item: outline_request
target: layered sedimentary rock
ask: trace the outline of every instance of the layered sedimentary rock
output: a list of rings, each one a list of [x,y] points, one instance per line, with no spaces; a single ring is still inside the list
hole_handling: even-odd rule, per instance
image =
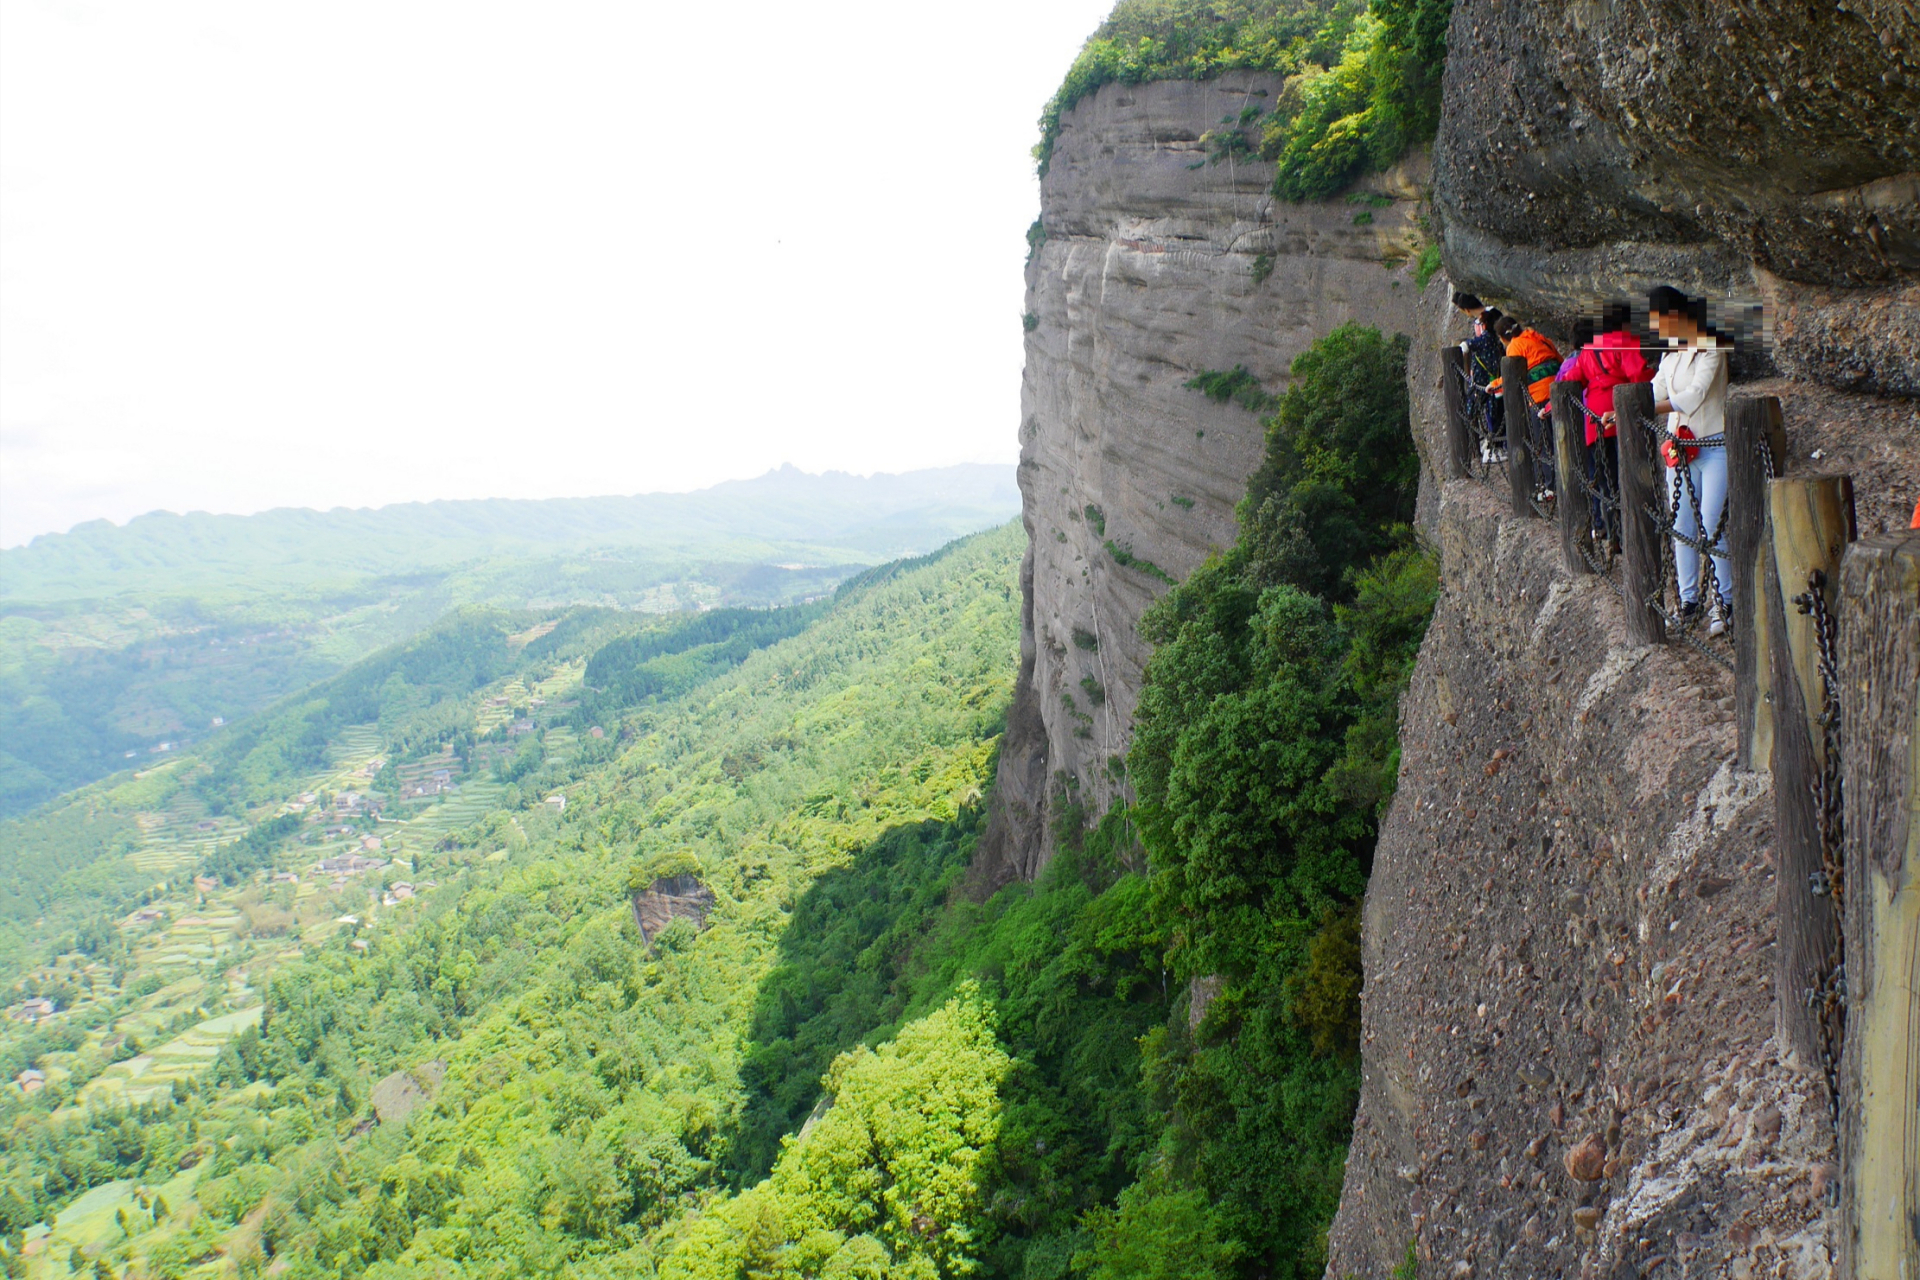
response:
[[[1785,374],[1861,391],[1920,395],[1920,104],[1920,9],[1888,0],[1849,0],[1838,5],[1686,5],[1664,0],[1588,0],[1562,5],[1460,0],[1453,7],[1441,131],[1435,149],[1435,201],[1453,278],[1537,316],[1565,315],[1614,293],[1666,281],[1731,302],[1766,303],[1772,314],[1774,359]]]
[[[1200,372],[1245,366],[1269,391],[1281,391],[1292,359],[1317,338],[1349,320],[1401,332],[1410,324],[1414,287],[1408,259],[1419,243],[1414,218],[1425,177],[1424,156],[1333,201],[1293,206],[1271,196],[1272,165],[1225,156],[1204,138],[1279,91],[1274,77],[1240,74],[1213,80],[1106,86],[1067,113],[1042,189],[1044,241],[1027,267],[1029,332],[1022,402],[1020,481],[1030,548],[1024,570],[1023,670],[1003,747],[993,824],[982,846],[987,881],[1035,874],[1051,853],[1051,819],[1067,806],[1096,815],[1126,790],[1121,768],[1147,653],[1137,626],[1149,604],[1235,536],[1234,509],[1264,447],[1259,415],[1235,404],[1216,404],[1182,385]]]

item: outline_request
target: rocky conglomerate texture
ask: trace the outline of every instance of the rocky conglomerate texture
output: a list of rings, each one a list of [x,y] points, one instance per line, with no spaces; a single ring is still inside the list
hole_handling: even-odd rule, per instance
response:
[[[1505,515],[1507,495],[1479,481],[1437,482],[1445,410],[1436,349],[1463,336],[1442,277],[1420,298],[1409,378],[1416,441],[1425,461],[1420,528],[1440,551],[1445,589],[1402,709],[1403,772],[1376,854],[1365,923],[1363,1089],[1328,1276],[1387,1279],[1415,1246],[1422,1276],[1832,1276],[1835,1155],[1824,1082],[1783,1061],[1774,1037],[1771,777],[1736,771],[1731,677],[1685,647],[1640,647],[1627,641],[1616,580],[1566,574],[1550,526]],[[1778,395],[1790,437],[1786,474],[1852,474],[1861,536],[1904,527],[1920,494],[1920,406],[1772,378],[1735,386],[1735,395]]]
[[[1731,677],[1685,649],[1631,645],[1611,581],[1566,576],[1546,524],[1502,518],[1500,498],[1474,482],[1455,482],[1441,505],[1438,529],[1447,585],[1403,708],[1403,770],[1367,892],[1362,1096],[1328,1276],[1388,1277],[1414,1243],[1423,1276],[1620,1277],[1658,1275],[1829,1276],[1833,1136],[1821,1085],[1782,1062],[1773,1038],[1773,805],[1767,775],[1735,771]]]
[[[1448,268],[1457,280],[1539,317],[1566,314],[1616,292],[1666,281],[1725,299],[1765,300],[1774,314],[1774,360],[1784,373],[1855,390],[1920,396],[1920,131],[1920,9],[1897,0],[1845,0],[1839,5],[1680,4],[1672,0],[1589,0],[1559,5],[1459,0],[1453,8],[1441,130],[1435,149],[1435,202],[1441,216]]]
[[[1235,537],[1234,509],[1264,448],[1259,416],[1235,404],[1215,404],[1181,385],[1201,370],[1244,366],[1271,391],[1283,390],[1291,360],[1319,337],[1349,320],[1407,332],[1415,293],[1407,258],[1418,242],[1413,218],[1425,176],[1423,159],[1368,181],[1348,199],[1292,206],[1271,196],[1272,165],[1213,159],[1204,135],[1279,91],[1276,78],[1242,74],[1213,80],[1106,86],[1068,112],[1042,188],[1045,240],[1028,266],[1029,333],[1023,393],[1020,478],[1029,540],[1022,673],[1002,750],[995,813],[977,862],[986,883],[1035,874],[1050,854],[1052,817],[1067,802],[1095,816],[1125,791],[1120,769],[1147,655],[1136,625],[1154,599]]]

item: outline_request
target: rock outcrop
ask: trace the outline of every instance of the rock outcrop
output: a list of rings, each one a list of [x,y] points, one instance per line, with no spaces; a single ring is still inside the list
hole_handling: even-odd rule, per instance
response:
[[[1020,483],[1030,547],[1026,561],[1022,672],[1001,756],[995,813],[979,859],[986,884],[1035,875],[1050,855],[1053,819],[1066,807],[1095,816],[1126,790],[1121,768],[1147,653],[1136,624],[1154,599],[1235,537],[1234,510],[1265,443],[1258,415],[1234,404],[1216,404],[1182,385],[1200,371],[1246,367],[1269,391],[1283,390],[1292,358],[1339,324],[1354,321],[1401,333],[1410,327],[1415,289],[1408,260],[1419,244],[1415,217],[1426,176],[1423,156],[1332,201],[1292,205],[1270,195],[1273,165],[1214,155],[1204,138],[1280,90],[1275,77],[1241,73],[1210,80],[1107,85],[1067,113],[1042,189],[1044,238],[1027,269],[1030,330],[1022,402]]]
[[[1731,677],[1699,653],[1629,643],[1616,581],[1566,574],[1549,525],[1507,516],[1504,496],[1474,481],[1442,481],[1439,348],[1463,336],[1442,275],[1416,298],[1410,269],[1424,161],[1363,187],[1393,200],[1364,225],[1346,200],[1294,207],[1271,200],[1269,166],[1211,162],[1207,135],[1278,84],[1241,74],[1212,81],[1105,87],[1069,113],[1043,187],[1044,240],[1031,263],[1020,477],[1028,534],[1022,672],[1002,749],[996,807],[976,862],[980,889],[1039,871],[1059,818],[1097,815],[1126,794],[1123,754],[1148,652],[1137,625],[1151,602],[1234,536],[1233,511],[1263,446],[1257,416],[1183,388],[1196,371],[1243,366],[1276,392],[1295,353],[1348,319],[1410,334],[1415,437],[1424,463],[1419,527],[1441,556],[1443,594],[1403,708],[1401,782],[1377,847],[1365,921],[1364,1085],[1327,1275],[1387,1280],[1415,1250],[1421,1275],[1626,1277],[1650,1274],[1829,1277],[1833,1275],[1835,1140],[1818,1071],[1783,1056],[1774,1038],[1773,799],[1769,775],[1735,770]],[[1605,297],[1663,280],[1771,309],[1773,378],[1735,388],[1783,398],[1794,470],[1853,473],[1861,534],[1904,526],[1920,488],[1920,403],[1856,393],[1920,394],[1920,184],[1913,132],[1919,36],[1913,8],[1863,0],[1832,10],[1456,0],[1433,195],[1452,277],[1547,324]]]
[[[1790,1061],[1775,1041],[1773,796],[1768,773],[1736,771],[1731,674],[1683,646],[1637,646],[1628,641],[1617,579],[1567,574],[1550,524],[1511,517],[1499,486],[1468,479],[1443,484],[1425,530],[1441,554],[1443,594],[1402,707],[1403,772],[1375,854],[1364,928],[1363,1087],[1328,1276],[1389,1277],[1414,1245],[1424,1275],[1623,1277],[1649,1274],[1658,1258],[1676,1263],[1675,1274],[1820,1277],[1833,1275],[1835,1140],[1818,1067]],[[1855,476],[1862,536],[1905,526],[1920,473],[1920,406],[1771,379],[1734,390],[1782,397],[1789,435],[1788,475],[1841,469]],[[1427,458],[1439,455],[1445,411],[1435,350],[1462,335],[1443,277],[1421,299],[1409,377],[1416,441]]]
[[[1859,391],[1920,395],[1920,95],[1920,9],[1890,0],[1845,0],[1837,5],[1679,5],[1660,0],[1586,0],[1560,5],[1458,0],[1454,5],[1433,193],[1452,277],[1535,317],[1564,316],[1622,290],[1665,281],[1725,300],[1769,305],[1774,359],[1785,374]]]
[[[633,893],[630,900],[633,917],[645,943],[651,948],[655,939],[676,919],[689,920],[696,931],[705,927],[705,922],[715,903],[715,894],[694,875],[683,874],[655,879],[646,891]]]

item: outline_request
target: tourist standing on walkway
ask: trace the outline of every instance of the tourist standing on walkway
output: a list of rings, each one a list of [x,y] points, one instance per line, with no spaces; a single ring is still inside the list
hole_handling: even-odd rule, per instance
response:
[[[1648,303],[1653,324],[1667,349],[1652,380],[1656,415],[1665,415],[1667,437],[1660,450],[1668,468],[1667,500],[1673,519],[1675,563],[1682,625],[1692,622],[1706,605],[1709,635],[1726,631],[1734,584],[1726,552],[1724,513],[1728,487],[1728,464],[1724,433],[1728,378],[1728,348],[1707,323],[1705,299],[1692,297],[1666,285],[1651,292]],[[1711,548],[1712,598],[1702,601],[1701,549]],[[1700,447],[1685,443],[1689,438],[1704,442]]]
[[[1570,377],[1585,384],[1583,421],[1588,449],[1588,475],[1591,500],[1591,525],[1596,548],[1604,541],[1611,552],[1618,549],[1619,529],[1609,527],[1601,496],[1603,491],[1610,500],[1617,495],[1618,457],[1613,395],[1617,386],[1653,380],[1655,365],[1643,354],[1641,337],[1633,330],[1631,305],[1617,300],[1603,306],[1595,338],[1578,352]]]

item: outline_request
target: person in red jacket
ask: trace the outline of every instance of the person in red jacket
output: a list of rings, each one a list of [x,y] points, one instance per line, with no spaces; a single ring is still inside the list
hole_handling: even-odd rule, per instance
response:
[[[1631,329],[1631,309],[1625,302],[1611,302],[1603,308],[1597,337],[1581,351],[1570,377],[1585,383],[1585,403],[1591,415],[1586,424],[1587,443],[1593,447],[1601,437],[1612,439],[1617,431],[1612,420],[1614,389],[1621,385],[1652,380],[1657,366],[1645,358],[1642,338]]]
[[[1607,502],[1617,502],[1618,452],[1613,407],[1613,393],[1617,386],[1652,380],[1657,366],[1646,359],[1641,337],[1633,331],[1631,306],[1616,300],[1603,306],[1595,339],[1580,350],[1569,378],[1584,382],[1585,434],[1589,450],[1588,468],[1592,537],[1599,551],[1604,546],[1617,554],[1620,533],[1607,518]]]

